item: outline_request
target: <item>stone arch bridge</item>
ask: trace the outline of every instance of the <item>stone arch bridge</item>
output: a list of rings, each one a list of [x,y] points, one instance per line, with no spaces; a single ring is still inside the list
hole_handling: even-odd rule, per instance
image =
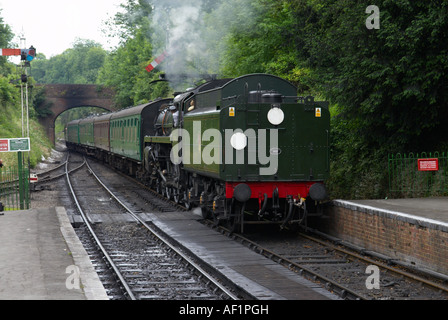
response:
[[[115,93],[113,89],[97,85],[85,85],[63,84],[47,84],[45,85],[36,85],[37,88],[43,88],[44,92],[45,100],[43,104],[50,111],[48,117],[40,118],[39,122],[46,128],[48,136],[53,143],[55,142],[55,121],[59,115],[68,110],[79,107],[98,107],[110,111],[116,111],[117,109],[114,102]]]

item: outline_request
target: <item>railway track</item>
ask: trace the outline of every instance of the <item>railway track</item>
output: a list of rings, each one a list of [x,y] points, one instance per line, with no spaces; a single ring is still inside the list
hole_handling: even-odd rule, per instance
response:
[[[248,233],[244,237],[230,232],[224,228],[217,228],[219,232],[226,234],[255,251],[315,282],[319,282],[324,287],[345,299],[425,299],[444,300],[448,297],[446,283],[408,271],[390,264],[394,261],[375,259],[366,252],[355,252],[335,239],[328,241],[318,237],[305,234],[271,232],[267,238],[265,233]],[[126,176],[128,183],[125,187],[123,180],[115,182],[114,178],[106,172],[102,174],[111,186],[120,193],[120,198],[125,199],[126,205],[138,215],[143,209],[161,212],[185,210],[180,207],[174,202],[165,199],[154,191],[149,193],[145,190],[143,185],[136,185],[136,181]],[[131,250],[125,249],[115,254],[115,258],[125,271],[135,278],[135,282],[143,285],[136,290],[141,297],[163,299],[150,291],[143,295],[145,280],[140,279],[140,274],[149,269],[155,269],[154,265],[133,263],[131,258],[123,253]],[[120,235],[124,234],[128,238],[132,238],[135,244],[139,243],[148,236],[141,236],[141,226],[136,228],[137,223],[122,223],[120,228],[113,228],[114,224],[108,224],[109,228],[104,230],[105,238],[115,240],[106,245],[114,248],[119,246],[114,241],[121,242]],[[94,191],[86,186],[86,177],[79,177],[84,194],[90,194],[94,196],[93,200],[86,200],[110,211],[117,205],[119,213],[110,212],[110,215],[123,215],[123,209],[114,202],[109,195],[94,195]],[[371,266],[378,267],[380,289],[367,289],[368,282],[373,284],[369,277],[373,275]],[[162,272],[170,273],[170,263],[161,264],[158,269]],[[117,293],[116,289],[111,288],[111,297],[115,299],[122,299],[123,294]],[[156,286],[165,281],[160,279],[151,281],[151,286]],[[140,252],[132,253],[138,261],[145,253]],[[102,257],[94,258],[94,263],[101,265]],[[79,168],[83,161],[77,160],[73,166]],[[102,283],[111,283],[112,288],[116,280],[106,280]],[[109,268],[109,266],[99,266],[100,272]],[[79,170],[72,173],[85,171],[91,173],[91,169]],[[210,226],[215,228],[214,224],[210,221]],[[152,252],[154,256],[159,252]],[[134,222],[134,217],[129,219]]]
[[[263,233],[256,233],[245,235],[236,234],[225,228],[218,227],[218,231],[241,243],[256,252],[314,282],[319,283],[328,290],[347,300],[398,300],[405,299],[428,300],[448,300],[448,287],[445,279],[439,279],[429,275],[424,275],[418,270],[407,270],[398,266],[389,264],[391,261],[371,258],[365,253],[359,253],[336,241],[336,243],[316,235],[301,233],[273,234],[274,236],[267,238]],[[207,225],[214,226],[212,221],[206,221]]]
[[[113,270],[120,287],[124,290],[123,296],[128,299],[134,300],[155,299],[159,300],[174,299],[180,300],[191,299],[211,299],[215,300],[230,299],[239,299],[236,295],[220,283],[200,265],[180,249],[171,244],[165,237],[139,217],[139,213],[117,198],[97,176],[86,160],[86,170],[79,170],[72,174],[77,176],[72,180],[69,173],[69,162],[66,163],[67,178],[68,184],[79,212],[85,221],[85,225],[107,262],[108,268]],[[104,215],[105,208],[110,216],[114,214],[116,221],[123,220],[118,223],[98,223],[97,215]],[[102,186],[103,191],[98,191],[98,184]]]

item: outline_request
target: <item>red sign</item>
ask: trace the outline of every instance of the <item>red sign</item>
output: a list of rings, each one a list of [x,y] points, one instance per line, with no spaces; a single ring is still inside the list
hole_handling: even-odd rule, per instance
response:
[[[438,171],[439,169],[439,163],[438,158],[429,158],[425,159],[418,159],[418,170],[421,171]]]
[[[8,152],[9,150],[9,140],[7,139],[1,139],[0,142],[0,152]]]
[[[38,178],[37,174],[30,174],[30,181],[31,183],[35,183],[38,182]]]

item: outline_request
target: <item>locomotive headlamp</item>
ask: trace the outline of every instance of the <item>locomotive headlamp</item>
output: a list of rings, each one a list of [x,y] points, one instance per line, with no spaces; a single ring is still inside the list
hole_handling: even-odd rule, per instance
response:
[[[271,124],[277,126],[284,122],[285,117],[284,113],[278,106],[274,106],[268,113],[268,120]]]
[[[247,145],[247,137],[244,133],[240,132],[239,132],[232,135],[230,142],[233,148],[239,151],[244,149]]]

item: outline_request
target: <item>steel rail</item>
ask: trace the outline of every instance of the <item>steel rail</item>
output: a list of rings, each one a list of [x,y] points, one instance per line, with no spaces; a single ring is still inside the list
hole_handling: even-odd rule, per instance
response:
[[[90,233],[110,265],[113,269],[117,276],[120,282],[123,286],[129,296],[131,300],[136,300],[136,298],[132,292],[129,286],[118,268],[115,264],[112,259],[109,255],[94,231],[89,220],[86,215],[82,209],[80,204],[77,198],[71,183],[68,170],[68,165],[69,161],[67,160],[65,166],[67,182],[74,200],[79,211]],[[88,164],[87,163],[84,158],[84,164]]]
[[[69,158],[70,154],[68,152],[66,158],[64,162],[60,164],[55,167],[43,172],[37,173],[35,174],[39,177],[46,175],[61,168],[65,166]],[[41,178],[43,179],[42,182],[46,182],[57,178],[53,178],[49,177],[51,178]],[[61,174],[56,177],[59,178],[64,176],[66,174]],[[40,181],[36,182],[39,183],[39,182]],[[78,169],[73,169],[76,170]]]
[[[237,239],[251,249],[267,257],[276,262],[289,267],[289,268],[293,267],[307,273],[313,277],[318,278],[325,282],[327,287],[329,283],[339,288],[344,295],[349,294],[353,297],[358,299],[367,300],[369,299],[341,285],[314,272],[299,264],[279,255],[274,252],[262,247],[251,240],[239,234],[232,233],[227,229],[219,225],[219,229],[221,233],[228,233],[228,236]],[[336,251],[368,263],[373,264],[397,274],[442,291],[448,292],[448,287],[439,284],[403,270],[396,269],[385,264],[352,251],[346,250],[327,242],[303,233],[299,233],[300,236]],[[314,233],[323,237],[330,238],[329,236],[315,230],[310,230]],[[367,255],[371,254],[371,252],[367,250],[362,250]],[[394,259],[388,259],[393,263],[399,265]],[[425,271],[415,268],[416,271],[425,273]],[[340,244],[346,246],[347,244],[340,240]],[[406,265],[400,265],[403,267],[408,268]],[[207,220],[207,223],[212,223],[211,221]],[[332,239],[327,240],[332,242]]]
[[[373,264],[390,271],[418,282],[420,282],[439,290],[446,292],[448,292],[448,287],[439,284],[403,270],[399,270],[377,260],[372,259],[363,255],[362,254],[369,255],[375,255],[372,251],[365,249],[360,250],[361,254],[352,251],[346,250],[344,249],[309,235],[301,233],[299,233],[300,236],[325,246],[329,247],[334,250],[349,255],[358,259],[365,262]],[[316,230],[309,230],[317,235],[319,235],[328,239],[327,241],[332,241],[330,236],[326,234]],[[406,268],[410,268],[403,264],[398,261],[391,258],[386,259],[391,263]],[[349,247],[349,244],[343,241],[338,239],[337,243],[340,243],[342,246]],[[416,267],[412,268],[418,272],[427,273],[427,272]],[[378,259],[383,260],[387,258],[379,257]],[[433,275],[429,274],[427,276],[431,276],[438,277]],[[447,279],[440,279],[445,281]],[[356,248],[351,250],[357,250]]]
[[[240,242],[245,245],[250,249],[270,259],[275,262],[292,270],[296,270],[302,277],[304,274],[308,277],[314,280],[318,280],[324,284],[326,289],[330,289],[336,292],[341,298],[349,300],[369,300],[367,297],[363,296],[348,288],[316,272],[287,258],[283,257],[272,251],[263,247],[249,239],[241,235],[232,232],[226,228],[219,226],[218,231]],[[212,224],[214,223],[210,220],[206,220],[207,223]]]
[[[239,300],[239,298],[235,295],[212,276],[197,263],[194,261],[187,255],[176,247],[171,244],[166,237],[149,225],[115,196],[111,190],[107,187],[95,173],[90,166],[86,160],[87,167],[89,168],[90,172],[110,195],[128,212],[138,223],[142,225],[149,231],[157,238],[161,241],[173,251],[185,260],[188,264],[192,266],[201,274],[233,300]]]
[[[41,180],[39,180],[34,184],[45,183],[61,178],[62,178],[66,176],[66,173],[62,173],[64,174],[60,174],[53,177],[45,178]],[[82,168],[85,164],[84,162],[83,164],[76,168],[69,171],[68,173],[70,174]],[[47,174],[52,171],[54,171],[57,169],[53,169],[46,172]],[[66,165],[67,162],[66,162],[62,165]],[[59,166],[58,169],[60,168]]]
[[[65,162],[49,170],[39,173],[37,173],[37,176],[41,176],[57,170],[60,168],[61,168],[66,165],[66,164],[68,160],[68,158]]]

